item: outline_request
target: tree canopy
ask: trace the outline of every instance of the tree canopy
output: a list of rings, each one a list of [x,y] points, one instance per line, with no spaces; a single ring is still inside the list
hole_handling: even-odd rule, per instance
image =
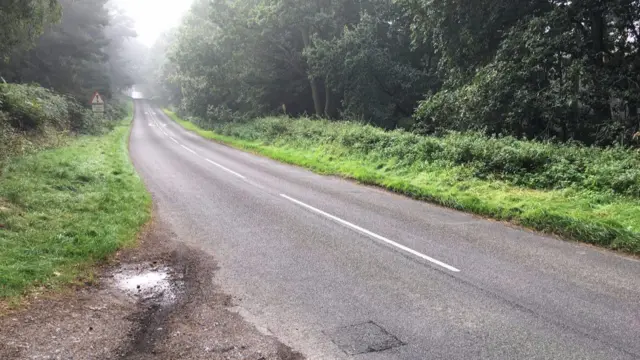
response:
[[[41,35],[46,25],[57,20],[60,14],[60,9],[57,0],[2,0],[0,3],[0,17],[3,21],[0,25],[0,53],[4,58],[0,60],[8,60],[13,49],[17,46],[31,43]]]
[[[3,19],[16,19],[2,24],[0,31],[9,36],[8,41],[1,41],[5,55],[4,61],[0,63],[0,74],[7,82],[22,83],[36,83],[44,87],[75,98],[85,103],[93,91],[99,91],[108,97],[113,93],[128,88],[135,83],[134,75],[143,46],[134,42],[136,34],[133,28],[133,21],[120,11],[109,4],[109,0],[43,0],[19,1],[5,0],[0,8]]]
[[[344,1],[333,0],[315,1],[201,0],[196,2],[177,32],[164,65],[165,72],[157,68],[153,73],[166,75],[164,84],[173,84],[183,108],[196,116],[226,118],[233,113],[240,116],[282,112],[293,115],[310,114],[332,118],[357,118],[394,128],[400,121],[411,117],[415,104],[436,80],[422,68],[422,51],[412,51],[409,18],[402,8],[390,0]]]
[[[387,128],[406,127],[422,133],[438,133],[454,130],[564,141],[574,140],[590,144],[631,143],[639,130],[640,78],[640,5],[638,0],[589,0],[580,2],[557,0],[304,0],[197,0],[179,28],[152,51],[147,73],[165,98],[179,105],[182,111],[208,121],[217,122],[278,113],[364,121]]]
[[[499,35],[497,45],[484,48],[492,53],[488,60],[469,65],[456,61],[458,52],[448,56],[454,60],[441,62],[442,71],[467,74],[458,82],[448,84],[437,94],[421,103],[417,116],[421,130],[428,132],[450,129],[469,130],[481,130],[497,134],[510,134],[532,138],[553,138],[603,144],[615,142],[628,143],[638,128],[638,110],[640,91],[640,55],[638,51],[640,11],[638,1],[619,0],[615,1],[555,1],[543,2],[517,17],[517,21],[499,21],[503,29],[491,33]],[[431,32],[442,32],[438,24],[419,18],[414,35],[420,38]],[[498,5],[497,12],[483,15],[488,19],[499,19],[507,7]],[[436,40],[437,46],[447,46]],[[518,9],[527,8],[525,2]],[[468,23],[462,20],[462,28]]]

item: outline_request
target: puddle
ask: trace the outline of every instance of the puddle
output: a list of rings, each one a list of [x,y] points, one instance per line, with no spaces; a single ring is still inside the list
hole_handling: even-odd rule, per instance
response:
[[[178,294],[180,288],[181,280],[175,277],[171,268],[162,266],[125,265],[114,272],[113,277],[115,287],[136,298],[143,301],[151,301],[165,305],[176,303]]]

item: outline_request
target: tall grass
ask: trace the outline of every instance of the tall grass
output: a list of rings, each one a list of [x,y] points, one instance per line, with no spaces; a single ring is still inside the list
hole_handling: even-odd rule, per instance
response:
[[[84,136],[72,141],[68,146],[11,159],[0,176],[0,300],[15,297],[37,288],[51,288],[74,281],[80,276],[88,274],[91,265],[104,259],[122,246],[132,243],[141,225],[146,222],[150,214],[150,198],[129,160],[126,145],[130,120],[118,124],[111,132],[101,136]]]
[[[382,186],[394,191],[454,208],[508,221],[541,231],[635,254],[640,254],[640,152],[621,148],[593,148],[572,144],[560,145],[547,142],[524,141],[509,137],[490,138],[477,134],[452,133],[443,137],[422,136],[404,131],[387,131],[360,123],[275,117],[219,125],[207,131],[180,119],[173,113],[168,112],[175,120],[206,137],[247,149],[290,163],[305,166],[321,173],[342,175],[367,183]]]

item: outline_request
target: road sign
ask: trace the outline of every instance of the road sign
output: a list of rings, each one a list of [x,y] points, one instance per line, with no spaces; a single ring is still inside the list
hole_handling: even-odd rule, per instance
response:
[[[98,92],[95,92],[93,96],[91,101],[93,112],[96,114],[103,114],[105,110],[105,105],[104,101],[101,96]]]

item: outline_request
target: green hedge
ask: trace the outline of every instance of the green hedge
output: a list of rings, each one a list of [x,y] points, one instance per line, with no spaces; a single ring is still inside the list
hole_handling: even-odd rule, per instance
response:
[[[69,118],[68,101],[63,96],[57,95],[50,91],[39,86],[7,84],[2,84],[0,87],[0,109],[8,115],[11,126],[18,130],[27,131],[40,130],[48,126],[52,126],[59,130],[64,130],[69,128]]]

